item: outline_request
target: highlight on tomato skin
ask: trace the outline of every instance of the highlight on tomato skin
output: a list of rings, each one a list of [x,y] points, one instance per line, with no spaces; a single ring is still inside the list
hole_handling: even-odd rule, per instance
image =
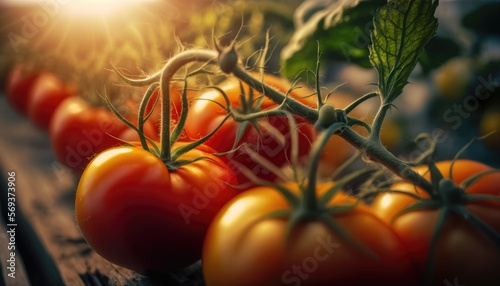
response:
[[[181,160],[187,160],[204,156],[208,158],[180,167],[174,171],[169,171],[164,162],[151,153],[135,146],[111,148],[96,156],[86,168],[78,184],[75,203],[75,212],[78,225],[85,239],[96,252],[110,262],[144,274],[160,274],[187,267],[200,259],[203,240],[209,224],[215,215],[223,205],[238,193],[231,185],[237,185],[236,179],[220,159],[210,154],[213,150],[203,145],[181,156]]]
[[[244,191],[228,203],[219,213],[210,226],[203,247],[202,267],[206,285],[228,285],[416,285],[410,258],[394,231],[386,223],[379,219],[373,211],[365,205],[360,204],[351,211],[333,218],[337,223],[358,241],[376,254],[377,258],[370,257],[352,245],[352,241],[346,241],[324,223],[316,220],[306,220],[297,224],[287,239],[286,234],[288,218],[266,218],[267,215],[276,210],[290,210],[289,206],[280,194],[270,187],[261,186]],[[330,202],[330,206],[354,203],[355,199],[339,192]],[[328,183],[318,186],[318,194],[332,186]],[[285,184],[296,192],[292,184]]]

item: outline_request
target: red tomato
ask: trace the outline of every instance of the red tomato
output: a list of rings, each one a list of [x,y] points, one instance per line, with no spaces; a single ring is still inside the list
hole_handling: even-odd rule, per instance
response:
[[[111,262],[142,273],[150,273],[165,272],[186,267],[200,259],[203,240],[209,224],[215,215],[224,204],[238,193],[228,185],[237,183],[235,177],[220,159],[210,154],[214,151],[203,145],[179,157],[187,160],[203,156],[207,158],[184,166],[170,172],[158,157],[140,148],[134,147],[116,147],[99,154],[87,167],[81,178],[77,189],[75,208],[77,221],[81,231],[90,246],[99,254]]]
[[[6,84],[6,97],[8,101],[14,109],[22,115],[27,115],[28,109],[29,98],[32,92],[33,87],[37,79],[41,74],[38,72],[30,71],[26,69],[23,65],[15,65],[10,72]]]
[[[208,230],[203,249],[203,272],[207,285],[321,285],[413,285],[410,259],[393,230],[376,216],[367,206],[360,204],[351,211],[340,215],[333,216],[333,220],[364,246],[376,254],[377,258],[370,257],[319,220],[313,219],[303,221],[296,226],[287,241],[285,234],[289,219],[260,219],[274,211],[291,209],[280,193],[268,187],[258,187],[243,192],[225,206],[216,217]],[[352,204],[355,200],[342,193],[338,193],[329,203],[330,206]],[[318,186],[318,192],[322,193],[333,185],[329,183]],[[288,184],[294,192],[299,192],[296,184]]]
[[[260,134],[250,124],[247,128],[238,145],[245,143],[263,157],[269,160],[278,166],[282,166],[290,162],[290,140],[291,131],[287,117],[274,117],[264,118],[258,120]],[[222,120],[226,116],[227,112],[214,102],[217,102],[225,106],[226,102],[218,91],[211,89],[201,94],[191,107],[189,111],[185,129],[188,138],[196,140],[210,133]],[[252,171],[257,176],[263,179],[271,181],[275,179],[275,175],[255,162],[242,148],[224,157],[237,176],[240,183],[249,181],[239,170],[237,165],[243,165]],[[231,150],[234,144],[239,124],[230,117],[222,126],[206,143],[218,152],[226,152]],[[299,141],[299,157],[308,154],[315,133],[314,127],[301,118],[297,118]],[[232,78],[218,85],[227,94],[234,108],[241,108],[240,93],[240,83],[236,78]],[[288,91],[291,85],[288,81],[271,75],[265,75],[264,82],[269,85],[284,93]],[[302,88],[293,91],[290,96],[297,99],[312,94],[311,90]],[[266,98],[261,105],[261,109],[269,109],[277,106],[270,99]],[[250,93],[249,85],[243,84],[246,94]],[[256,98],[263,95],[254,90],[254,97]],[[301,99],[306,104],[313,105],[310,100]]]
[[[446,280],[452,281],[456,276],[460,284],[471,285],[497,285],[500,280],[500,274],[497,269],[500,264],[500,251],[493,242],[469,222],[453,213],[451,214],[439,239],[435,255],[434,284],[439,285]],[[438,215],[438,210],[418,210],[400,216],[394,220],[392,227],[398,234],[413,257],[418,273],[423,274],[427,260],[431,238],[435,227]],[[396,213],[415,202],[417,200],[402,194],[391,194],[387,193],[378,196],[372,206],[383,220],[390,222]],[[463,207],[499,232],[500,232],[500,208],[498,202],[488,201],[466,203]],[[458,160],[453,167],[453,180],[455,184],[459,184],[469,177],[491,169],[490,167],[480,163],[468,160]],[[493,173],[483,177],[464,191],[470,194],[479,194],[500,195],[498,184],[500,173]],[[417,194],[425,198],[429,197],[425,192],[408,183],[397,183],[391,188],[407,192]],[[443,161],[436,164],[444,177],[448,178],[451,161]],[[430,178],[426,166],[422,166],[414,169],[421,174],[427,173],[426,178]]]
[[[128,127],[122,122],[110,111],[104,108],[91,107],[82,99],[78,97],[70,97],[63,101],[57,109],[53,116],[50,126],[50,136],[53,149],[57,158],[60,162],[73,170],[77,174],[81,174],[94,155],[114,146],[120,145],[122,142],[111,136],[118,137]]]
[[[151,121],[147,121],[144,125],[144,129],[143,131],[145,135],[146,136],[150,139],[154,141],[159,141],[160,137],[158,132]],[[131,128],[127,128],[117,137],[120,139],[127,142],[138,141],[140,140],[137,131]],[[135,120],[132,120],[134,121],[130,121],[136,125],[137,125]]]
[[[43,130],[48,130],[52,117],[57,107],[67,98],[72,95],[71,91],[61,82],[57,76],[51,73],[42,73],[37,78],[32,89],[28,106],[28,116],[33,124]]]

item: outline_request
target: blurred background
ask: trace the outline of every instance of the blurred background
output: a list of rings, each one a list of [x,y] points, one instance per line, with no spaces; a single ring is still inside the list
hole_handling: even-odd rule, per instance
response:
[[[131,76],[143,76],[159,70],[168,58],[183,49],[194,47],[213,47],[213,39],[225,44],[237,37],[239,55],[250,65],[254,66],[255,53],[265,45],[267,30],[271,38],[266,71],[293,79],[298,78],[310,86],[314,81],[318,44],[321,51],[321,84],[329,88],[343,84],[332,97],[333,101],[350,101],[373,89],[368,83],[376,82],[377,77],[368,60],[369,31],[374,10],[386,2],[382,0],[358,1],[297,0],[289,1],[196,0],[192,1],[172,0],[123,1],[61,0],[0,0],[0,81],[4,83],[10,70],[17,65],[23,65],[27,69],[51,71],[77,87],[78,95],[95,105],[103,105],[102,99],[97,95],[105,90],[115,104],[120,105],[127,97],[142,96],[123,84],[110,69],[112,63]],[[395,103],[398,109],[393,109],[383,129],[383,142],[397,155],[408,159],[417,158],[424,146],[416,146],[412,140],[422,131],[438,136],[439,159],[450,159],[474,137],[489,136],[472,144],[463,155],[500,168],[500,22],[500,1],[442,0],[438,9],[439,29],[437,35],[429,44],[401,97]],[[378,105],[374,100],[361,106],[358,115],[370,119]]]

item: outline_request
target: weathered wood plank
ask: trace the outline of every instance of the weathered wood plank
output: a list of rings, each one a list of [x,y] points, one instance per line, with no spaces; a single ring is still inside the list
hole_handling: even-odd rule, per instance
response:
[[[0,111],[1,117],[0,126],[2,134],[0,144],[0,149],[2,153],[0,164],[5,169],[16,171],[17,205],[18,211],[22,212],[38,237],[32,240],[39,239],[56,265],[65,285],[85,285],[83,277],[92,277],[92,273],[99,272],[120,284],[133,280],[137,280],[137,276],[129,271],[122,269],[115,271],[116,266],[110,264],[102,259],[89,249],[78,231],[71,206],[71,197],[75,189],[74,180],[69,173],[52,167],[56,163],[51,153],[48,139],[46,135],[32,127],[28,121],[17,117],[4,102]],[[41,257],[32,257],[33,261]],[[23,256],[34,255],[27,253]]]
[[[27,265],[41,259],[44,266],[53,263],[56,268],[53,277],[54,281],[44,281],[57,284],[59,274],[65,285],[203,285],[201,277],[199,264],[177,273],[168,274],[160,279],[154,279],[142,276],[136,273],[109,263],[92,251],[81,235],[75,222],[74,213],[74,197],[76,186],[76,179],[56,161],[52,152],[47,134],[35,129],[29,121],[15,114],[7,104],[4,98],[0,97],[0,169],[16,171],[17,205],[18,209],[26,219],[24,227],[31,227],[34,231],[33,236],[28,239],[39,242],[42,249],[34,250],[38,256],[48,257],[33,257],[26,261]],[[34,253],[23,253],[24,258]],[[43,277],[44,280],[52,277]]]

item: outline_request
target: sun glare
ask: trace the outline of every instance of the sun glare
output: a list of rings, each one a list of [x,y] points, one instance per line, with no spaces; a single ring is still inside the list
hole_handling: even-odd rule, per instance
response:
[[[103,14],[110,15],[118,11],[133,7],[137,5],[141,5],[145,3],[159,1],[157,0],[0,0],[0,4],[12,6],[22,5],[45,6],[49,5],[52,6],[56,5],[59,10],[72,14],[89,15]]]
[[[98,14],[103,15],[110,16],[115,13],[135,6],[147,2],[152,2],[152,0],[147,1],[141,0],[72,0],[62,7],[65,11],[72,14],[87,15],[94,15]]]

